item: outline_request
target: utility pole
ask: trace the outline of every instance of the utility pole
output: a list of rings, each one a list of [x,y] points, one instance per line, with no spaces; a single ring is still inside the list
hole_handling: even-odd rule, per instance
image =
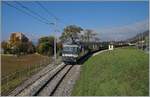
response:
[[[139,50],[140,42],[140,35],[139,34],[141,33],[138,33],[139,37],[138,35],[138,45],[137,46]]]
[[[141,40],[142,44],[142,50],[144,50],[144,46],[143,48],[144,44],[143,46],[144,39],[143,34],[142,32],[142,42]]]
[[[57,55],[55,54],[57,54],[56,49],[57,42],[56,35],[55,35],[57,31],[57,20],[55,20],[54,27],[54,63],[56,64]]]
[[[56,64],[57,55],[55,54],[57,53],[56,50],[56,45],[57,41],[56,43],[57,40],[55,35],[54,37],[54,63]]]

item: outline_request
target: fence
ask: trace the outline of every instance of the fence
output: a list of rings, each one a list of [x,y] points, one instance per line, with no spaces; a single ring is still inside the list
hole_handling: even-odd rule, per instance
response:
[[[51,58],[46,58],[41,61],[37,64],[29,64],[25,65],[28,67],[26,69],[20,70],[20,69],[15,71],[15,72],[9,74],[5,74],[7,75],[0,77],[2,78],[1,81],[1,95],[8,95],[9,91],[10,92],[20,84],[32,75],[36,73],[40,70],[45,67],[49,64],[54,62],[54,60],[51,56]],[[56,63],[54,63],[55,65],[60,64],[62,60],[61,55],[60,57],[58,54]]]
[[[8,74],[4,76],[2,76],[1,83],[1,94],[3,95],[7,95],[8,93],[9,92],[13,90],[11,89],[13,89],[17,86],[23,81],[25,80],[32,75],[37,72],[44,67],[49,64],[50,64],[50,59],[45,59],[41,61],[40,62],[39,64],[35,64],[33,65],[27,64],[27,68],[23,70],[15,70],[17,71],[10,74]]]

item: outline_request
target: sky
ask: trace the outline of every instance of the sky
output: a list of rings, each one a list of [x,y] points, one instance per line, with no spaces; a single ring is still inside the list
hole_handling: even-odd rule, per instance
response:
[[[18,9],[25,10],[23,11],[29,12],[15,2],[11,1],[3,1],[2,4],[2,40],[7,40],[12,32],[21,32],[23,33],[32,40],[37,40],[39,37],[44,36],[51,35],[55,35],[58,37],[62,34],[63,28],[69,25],[76,25],[81,27],[84,29],[91,29],[98,33],[101,40],[101,41],[112,40],[123,40],[131,37],[137,34],[146,30],[148,30],[149,18],[149,5],[147,1],[121,1],[90,1],[86,2],[82,1],[46,1],[40,2],[50,13],[51,14],[48,13],[39,6],[38,3],[30,1],[23,2],[19,1],[22,4],[39,15],[47,19],[49,23],[53,23],[55,21],[54,16],[58,18],[57,24],[57,28],[60,30],[56,32],[54,30],[54,26],[45,24],[28,15],[21,11],[17,10]],[[17,9],[14,8],[7,5],[8,3],[16,7]]]

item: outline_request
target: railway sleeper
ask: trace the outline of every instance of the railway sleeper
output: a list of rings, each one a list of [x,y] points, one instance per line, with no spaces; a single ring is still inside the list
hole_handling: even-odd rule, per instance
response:
[[[33,96],[46,84],[48,84],[46,83],[50,80],[58,73],[66,66],[63,62],[62,64],[58,66],[50,72],[45,75],[39,79],[34,83],[28,87],[24,89],[21,93],[18,94],[18,96]]]
[[[47,85],[36,95],[41,96],[51,96],[57,88],[65,76],[70,70],[72,67],[72,65],[67,65],[64,69],[59,72]]]

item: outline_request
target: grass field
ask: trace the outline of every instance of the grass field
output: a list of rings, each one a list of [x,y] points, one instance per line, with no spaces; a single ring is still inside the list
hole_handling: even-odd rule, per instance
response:
[[[20,56],[20,57],[4,55],[1,55],[1,69],[2,83],[1,87],[2,95],[5,95],[6,94],[18,85],[24,80],[32,74],[36,72],[41,68],[50,63],[50,58],[48,57],[36,54],[32,54],[30,55]],[[5,77],[10,76],[7,78]]]
[[[14,56],[1,55],[1,64],[2,76],[4,76],[11,73],[16,71],[17,70],[21,70],[29,68],[29,64],[30,66],[31,67],[38,64],[42,61],[46,59],[49,60],[51,59],[48,57],[36,54],[30,54],[32,55],[27,55],[18,57]]]
[[[80,77],[76,84],[72,93],[72,95],[77,96],[93,96],[91,95],[100,96],[111,96],[120,95],[127,96],[132,95],[136,96],[136,95],[140,96],[141,95],[146,96],[144,95],[149,95],[149,55],[144,52],[143,51],[132,48],[120,48],[112,51],[104,52],[91,58],[82,65],[82,68]]]

